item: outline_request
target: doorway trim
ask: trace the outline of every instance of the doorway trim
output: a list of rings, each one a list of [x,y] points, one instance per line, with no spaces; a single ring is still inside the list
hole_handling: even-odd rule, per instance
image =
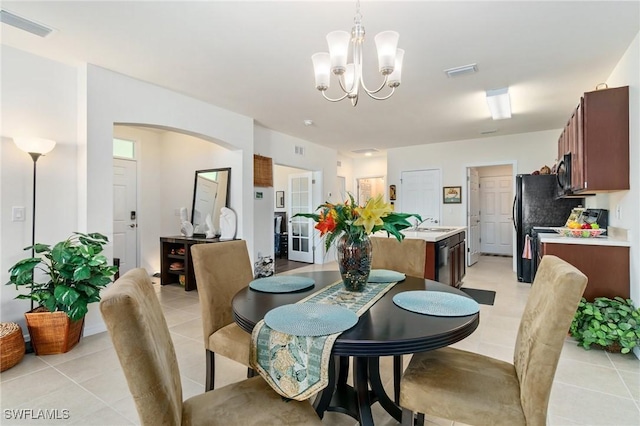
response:
[[[470,168],[478,168],[496,166],[511,166],[512,174],[512,194],[515,194],[515,188],[516,176],[518,173],[517,164],[517,160],[506,160],[502,161],[495,161],[466,164],[463,171],[464,175],[463,179],[464,185],[463,191],[466,193],[465,199],[466,221],[467,230],[470,226],[470,201],[469,182],[467,178],[468,177]],[[516,237],[515,233],[512,233],[512,243],[513,249],[512,256],[513,254],[512,268],[515,272],[517,267],[516,262],[516,255],[515,251],[517,250]],[[467,254],[465,254],[465,258],[468,266],[469,266],[469,259]]]

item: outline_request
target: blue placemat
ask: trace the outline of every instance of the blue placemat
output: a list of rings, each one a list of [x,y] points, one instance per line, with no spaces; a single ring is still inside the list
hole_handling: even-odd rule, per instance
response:
[[[479,312],[479,304],[474,300],[468,297],[444,292],[418,290],[398,293],[393,298],[393,302],[398,306],[409,311],[424,314],[436,316],[465,316],[474,314]]]
[[[263,292],[274,293],[285,293],[298,291],[310,288],[314,286],[315,282],[313,279],[305,277],[295,276],[273,276],[271,277],[261,278],[254,280],[249,283],[249,287],[254,290]]]
[[[270,311],[265,315],[264,320],[265,324],[274,330],[284,333],[299,336],[323,336],[341,332],[354,326],[358,321],[358,315],[350,309],[338,305],[334,305],[313,303],[298,303],[281,306]]]
[[[395,282],[404,280],[406,278],[405,274],[395,271],[383,269],[372,269],[369,276],[368,282],[376,283],[391,282]]]

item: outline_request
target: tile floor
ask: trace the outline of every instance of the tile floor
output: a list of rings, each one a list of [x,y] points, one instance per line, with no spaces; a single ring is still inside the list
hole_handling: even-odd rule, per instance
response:
[[[20,364],[0,374],[0,391],[2,414],[0,424],[76,425],[97,425],[112,426],[139,424],[136,411],[107,332],[84,337],[78,346],[68,353],[38,357],[32,354],[26,355]],[[568,338],[564,347],[551,394],[548,425],[640,425],[640,361],[632,355],[609,354],[598,350],[584,351]],[[529,290],[529,284],[518,283],[511,269],[512,258],[483,256],[478,264],[468,269],[464,286],[497,291],[495,306],[481,305],[480,327],[469,337],[454,346],[511,361],[519,319]],[[201,393],[204,386],[205,362],[197,293],[183,291],[179,286],[155,286],[174,340],[180,367],[185,398]],[[219,358],[216,381],[216,388],[243,379],[246,373],[245,367],[223,358]],[[17,420],[10,417],[13,409],[58,409],[60,416],[69,418],[59,420]],[[322,423],[341,426],[356,424],[350,417],[336,413],[328,413]],[[373,410],[377,425],[397,425],[376,403]],[[318,269],[336,269],[336,264],[313,265],[287,273]],[[387,385],[391,383],[390,360],[385,358],[383,376]],[[429,424],[448,425],[452,423],[441,419],[427,419]]]

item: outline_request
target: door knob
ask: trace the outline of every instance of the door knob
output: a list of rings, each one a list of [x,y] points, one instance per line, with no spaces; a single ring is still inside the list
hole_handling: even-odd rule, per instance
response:
[[[130,224],[129,226],[130,228],[134,228],[138,225],[136,224]]]

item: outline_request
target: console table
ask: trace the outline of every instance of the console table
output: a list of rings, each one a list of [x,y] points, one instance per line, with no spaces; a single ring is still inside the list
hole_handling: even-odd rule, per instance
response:
[[[197,287],[190,250],[191,246],[195,244],[212,243],[220,242],[219,238],[206,238],[175,236],[170,237],[160,237],[161,251],[161,285],[178,284],[183,285],[186,291],[195,290]],[[179,264],[182,264],[182,268],[178,268]]]

